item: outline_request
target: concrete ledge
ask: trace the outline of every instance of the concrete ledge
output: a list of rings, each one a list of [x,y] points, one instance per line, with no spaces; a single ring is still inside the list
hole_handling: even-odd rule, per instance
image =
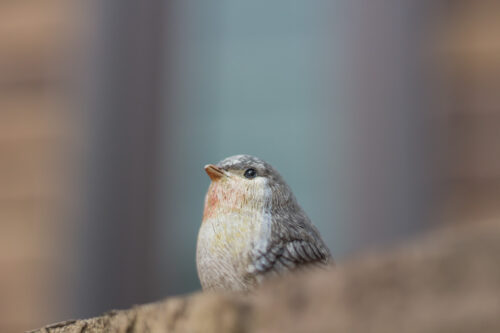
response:
[[[331,270],[309,272],[271,281],[253,295],[218,294],[200,293],[139,306],[127,310],[113,311],[96,318],[65,322],[47,326],[33,332],[122,332],[126,333],[161,332],[379,332],[387,333],[394,332],[500,332],[500,223],[479,223],[443,228],[398,249],[360,257],[341,264]]]

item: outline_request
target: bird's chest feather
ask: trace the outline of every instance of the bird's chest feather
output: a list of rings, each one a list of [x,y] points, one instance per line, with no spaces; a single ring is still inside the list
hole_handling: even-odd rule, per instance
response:
[[[231,279],[236,280],[241,279],[250,263],[250,255],[253,250],[265,241],[266,236],[264,232],[270,222],[269,216],[265,208],[266,194],[265,185],[257,182],[249,184],[228,184],[213,182],[210,187],[205,200],[205,207],[203,221],[198,235],[197,260],[201,280],[214,282]]]

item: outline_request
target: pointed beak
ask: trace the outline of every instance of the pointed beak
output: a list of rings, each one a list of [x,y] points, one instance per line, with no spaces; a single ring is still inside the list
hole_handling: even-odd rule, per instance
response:
[[[214,181],[219,179],[225,175],[224,171],[218,167],[212,164],[209,164],[204,167],[204,168],[206,172],[212,181]]]

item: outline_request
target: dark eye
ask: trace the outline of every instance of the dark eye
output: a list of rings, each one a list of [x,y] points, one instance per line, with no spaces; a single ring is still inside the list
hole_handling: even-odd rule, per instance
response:
[[[251,179],[257,176],[257,171],[255,169],[251,168],[248,168],[250,169],[245,170],[244,175],[246,178]]]

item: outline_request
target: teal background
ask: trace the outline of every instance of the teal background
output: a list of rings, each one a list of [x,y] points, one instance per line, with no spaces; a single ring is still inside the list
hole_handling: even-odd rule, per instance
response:
[[[234,1],[210,2],[189,0],[181,4],[178,37],[181,42],[176,53],[174,72],[177,79],[173,99],[164,102],[177,108],[176,114],[166,119],[165,150],[162,168],[165,172],[160,208],[159,237],[165,242],[170,242],[187,260],[175,263],[180,271],[170,273],[176,290],[182,290],[186,282],[197,283],[194,262],[195,238],[201,219],[204,195],[210,181],[203,171],[203,164],[214,163],[228,156],[244,153],[257,156],[269,162],[277,168],[292,188],[300,203],[321,231],[335,254],[343,252],[343,239],[333,231],[341,227],[342,215],[337,198],[343,195],[334,187],[335,175],[341,173],[342,164],[338,144],[345,136],[345,114],[331,111],[343,108],[340,96],[333,98],[339,82],[331,79],[325,71],[332,63],[341,64],[340,53],[331,48],[335,27],[327,11],[332,4],[326,1]],[[165,253],[159,264],[172,263],[171,253]]]

